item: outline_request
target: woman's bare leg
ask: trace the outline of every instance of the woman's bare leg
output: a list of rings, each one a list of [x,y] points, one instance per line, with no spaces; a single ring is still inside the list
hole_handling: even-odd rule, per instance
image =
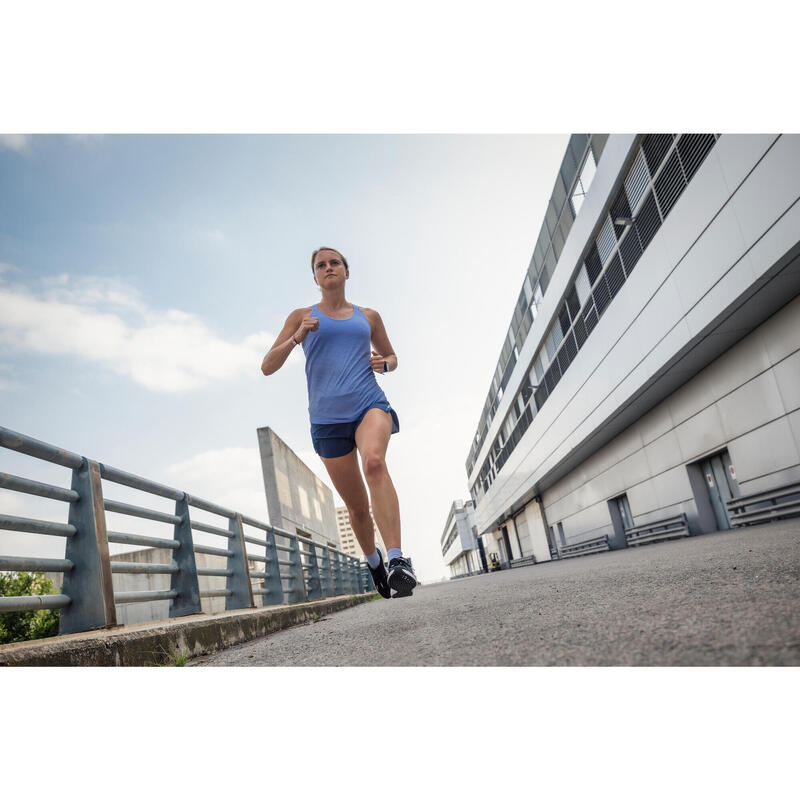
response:
[[[365,555],[371,555],[375,550],[374,526],[369,511],[369,501],[366,488],[358,465],[357,450],[353,449],[349,454],[336,458],[321,458],[336,489],[348,509],[352,528],[361,548]]]
[[[397,495],[386,465],[385,456],[391,434],[392,424],[391,415],[381,409],[375,408],[368,411],[356,430],[355,437],[372,503],[372,510],[383,540],[387,548],[401,548],[401,536],[399,506]]]

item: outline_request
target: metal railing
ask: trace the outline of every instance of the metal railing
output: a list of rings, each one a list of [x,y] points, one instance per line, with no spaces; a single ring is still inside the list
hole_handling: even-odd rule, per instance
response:
[[[67,538],[64,559],[0,556],[0,571],[35,571],[64,573],[61,594],[0,598],[0,613],[46,608],[60,609],[60,635],[116,625],[116,604],[169,600],[169,618],[202,613],[201,598],[225,597],[225,610],[256,608],[255,596],[263,606],[302,602],[340,595],[365,593],[374,590],[368,572],[358,560],[329,545],[324,545],[177,490],[89,459],[0,426],[0,446],[71,469],[71,489],[64,488],[0,472],[0,488],[66,502],[69,507],[67,524],[0,514],[0,529]],[[175,501],[174,514],[107,499],[103,495],[103,480]],[[170,525],[174,529],[172,539],[106,530],[106,511]],[[112,576],[118,573],[170,575],[170,588],[162,591],[114,592]],[[167,549],[171,556],[169,564],[114,561],[109,554],[109,543]],[[226,558],[223,569],[198,568],[195,556],[197,552]],[[226,577],[225,589],[200,590],[198,576]],[[222,527],[191,519],[191,508],[222,517]],[[193,542],[193,530],[223,538],[220,548]],[[265,550],[265,555],[247,552],[247,542]],[[245,534],[245,526],[257,529],[259,535]],[[250,563],[263,564],[263,570],[250,570]]]

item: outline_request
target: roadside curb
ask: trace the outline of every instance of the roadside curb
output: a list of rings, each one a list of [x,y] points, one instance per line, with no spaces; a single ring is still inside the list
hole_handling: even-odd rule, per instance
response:
[[[189,616],[155,623],[142,623],[0,646],[0,666],[154,666],[175,663],[176,655],[192,658],[220,650],[296,625],[315,620],[321,616],[372,600],[379,595],[370,593],[365,595],[348,595],[286,606],[242,610]]]

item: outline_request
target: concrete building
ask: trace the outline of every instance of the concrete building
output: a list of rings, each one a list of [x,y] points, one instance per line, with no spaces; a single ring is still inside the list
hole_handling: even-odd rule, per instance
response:
[[[337,524],[332,492],[277,435],[270,427],[264,427],[257,430],[270,524],[292,533],[307,535],[320,544],[338,544]]]
[[[708,134],[580,135],[571,136],[465,465],[479,533],[494,538],[504,561],[526,555],[545,561],[560,548],[606,533],[613,548],[626,546],[625,529],[685,512],[691,534],[729,527],[725,499],[800,481],[800,136]]]
[[[339,549],[345,553],[360,559],[365,560],[361,548],[356,539],[350,521],[349,514],[345,506],[335,508],[339,540]],[[382,539],[370,505],[369,510],[374,526],[376,543],[382,550],[385,558],[387,549]]]
[[[485,566],[482,562],[477,538],[474,511],[474,503],[470,500],[465,502],[456,499],[451,506],[440,542],[443,558],[450,571],[450,577],[458,577],[482,572]]]

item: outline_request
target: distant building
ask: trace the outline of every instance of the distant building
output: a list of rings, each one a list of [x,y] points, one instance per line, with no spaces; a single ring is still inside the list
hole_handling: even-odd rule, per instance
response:
[[[444,560],[450,571],[450,577],[458,577],[482,572],[482,566],[476,532],[474,509],[474,503],[470,500],[465,503],[460,500],[455,500],[451,506],[441,540],[441,549]]]
[[[339,548],[346,554],[359,558],[363,558],[363,555],[352,528],[350,522],[349,514],[346,507],[336,507],[336,520],[338,529],[339,541]],[[381,548],[385,558],[387,549],[383,541],[373,515],[371,505],[369,509],[372,519],[375,531],[376,544]]]
[[[338,541],[337,526],[332,492],[271,428],[264,427],[257,430],[262,465],[262,469],[270,524],[292,533],[310,536],[312,540],[324,545],[331,544],[336,545]]]

